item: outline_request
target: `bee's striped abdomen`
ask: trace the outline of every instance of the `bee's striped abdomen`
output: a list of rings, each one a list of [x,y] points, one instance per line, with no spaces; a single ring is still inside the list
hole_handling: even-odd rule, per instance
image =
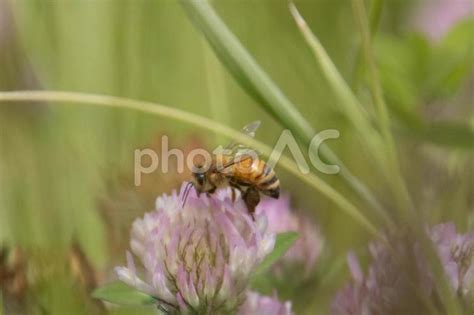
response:
[[[265,161],[261,160],[252,160],[244,160],[236,164],[233,170],[233,175],[239,185],[246,186],[252,186],[262,193],[274,198],[278,198],[280,191],[280,183],[275,173],[271,167],[267,165]]]
[[[258,189],[264,194],[277,199],[279,198],[280,190],[280,183],[278,178],[272,168],[267,165],[264,161],[260,161],[259,169],[260,173],[255,180],[257,180],[256,185]]]

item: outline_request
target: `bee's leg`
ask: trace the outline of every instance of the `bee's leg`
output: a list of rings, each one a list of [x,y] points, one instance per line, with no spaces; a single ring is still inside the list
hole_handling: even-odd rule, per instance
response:
[[[236,196],[235,188],[233,186],[231,189],[231,198],[232,202],[235,202]]]
[[[215,186],[206,193],[209,198],[211,195],[212,194],[216,191],[217,187]]]
[[[251,187],[249,187],[242,196],[245,203],[247,207],[249,213],[254,221],[255,221],[255,209],[258,204],[260,201],[260,197],[259,193],[255,188]]]
[[[231,188],[231,192],[232,202],[236,203],[235,202],[237,197],[237,190],[240,191],[241,197],[243,194],[243,192],[241,188],[237,186],[232,186]]]
[[[236,200],[236,191],[237,189],[241,191],[242,194],[242,192],[239,186],[235,182],[231,181],[230,180],[229,184],[231,188],[231,198],[232,202],[235,202]]]

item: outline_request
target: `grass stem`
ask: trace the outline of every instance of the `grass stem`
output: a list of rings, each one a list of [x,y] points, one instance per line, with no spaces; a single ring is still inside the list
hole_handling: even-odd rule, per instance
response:
[[[352,124],[354,128],[358,131],[361,137],[365,139],[366,143],[373,155],[373,158],[381,168],[383,165],[384,157],[380,149],[383,146],[382,139],[372,125],[369,116],[341,75],[316,36],[312,32],[294,4],[290,1],[289,8],[297,25],[313,53],[331,87],[333,88],[334,93],[340,100],[341,111]],[[373,207],[377,210],[377,214],[388,224],[391,225],[391,220],[383,207]],[[386,168],[381,170],[387,172]]]
[[[56,104],[67,103],[78,103],[86,105],[135,110],[146,113],[165,117],[189,124],[203,129],[215,132],[247,145],[257,150],[264,156],[270,156],[272,151],[271,147],[223,124],[216,122],[211,119],[189,112],[155,103],[111,96],[76,92],[54,91],[11,91],[7,92],[0,92],[0,102],[52,102]],[[378,232],[374,225],[368,220],[358,208],[328,184],[314,174],[303,174],[299,169],[295,162],[286,156],[282,156],[278,165],[282,167],[310,186],[317,190],[326,197],[331,200],[369,232],[378,237]]]

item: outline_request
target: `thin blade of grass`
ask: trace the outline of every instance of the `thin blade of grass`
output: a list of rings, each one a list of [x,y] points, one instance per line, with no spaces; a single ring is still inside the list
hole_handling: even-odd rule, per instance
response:
[[[340,111],[364,139],[365,142],[377,167],[388,177],[390,173],[390,169],[386,162],[386,158],[383,141],[376,129],[372,125],[368,112],[364,108],[337,69],[319,40],[312,32],[294,4],[290,2],[289,7],[292,15],[297,25],[303,36],[313,53],[322,71],[334,93],[339,99]],[[391,224],[390,218],[381,210],[377,214],[389,224]]]
[[[373,137],[377,137],[376,132],[370,124],[369,115],[346,83],[317,37],[313,33],[308,26],[306,22],[299,12],[294,4],[290,3],[289,5],[290,11],[298,27],[312,51],[324,74],[335,94],[340,100],[341,111],[361,134]]]
[[[216,54],[241,86],[268,112],[282,125],[291,130],[302,143],[308,145],[315,134],[314,130],[292,102],[288,99],[248,52],[220,18],[206,0],[181,0],[183,7],[196,27],[204,34]],[[372,193],[360,179],[353,175],[331,149],[326,145],[322,143],[319,152],[324,159],[340,167],[340,175],[357,194],[362,198],[388,223],[388,218],[384,213],[383,208]],[[319,155],[313,149],[310,154]],[[360,117],[360,113],[356,116]]]
[[[374,149],[374,154],[381,145],[381,140],[376,130],[372,127],[369,115],[352,91],[343,78],[332,61],[317,37],[312,32],[294,4],[289,4],[290,11],[298,27],[312,51],[324,74],[335,94],[340,100],[338,104],[340,107],[340,112],[351,122],[353,126],[366,140],[369,148]]]
[[[95,106],[129,109],[165,117],[176,120],[204,129],[218,133],[231,139],[247,145],[257,150],[263,155],[269,157],[273,151],[271,147],[223,124],[216,122],[211,119],[192,113],[174,108],[150,102],[129,99],[111,96],[73,92],[49,91],[11,91],[7,92],[0,92],[0,103],[17,102],[27,102],[42,101],[57,104],[62,104],[69,102]],[[282,167],[318,191],[336,204],[346,213],[373,235],[378,236],[378,232],[374,225],[367,219],[361,211],[341,194],[321,179],[312,173],[306,174],[300,172],[298,165],[286,156],[282,156],[278,165]]]
[[[375,160],[381,165],[385,159],[383,155],[383,150],[379,150],[383,145],[380,137],[376,130],[371,125],[368,113],[366,112],[361,104],[341,75],[316,36],[312,32],[299,12],[293,3],[289,4],[290,11],[294,19],[303,36],[311,49],[315,57],[334,92],[340,100],[341,111],[359,132],[362,135],[366,138],[367,144],[371,150]],[[391,221],[381,207],[377,207],[378,215],[386,221],[389,225]],[[362,189],[362,194],[367,197],[363,191],[366,187],[360,186],[359,189]],[[332,151],[328,153],[332,156]],[[384,169],[385,173],[388,170]]]
[[[372,38],[376,34],[379,27],[381,17],[384,5],[384,0],[372,0],[369,16],[370,26],[370,31]],[[363,54],[361,49],[358,49],[355,59],[355,63],[353,72],[352,77],[352,85],[355,91],[357,91],[360,83],[363,72],[362,65],[362,58]]]
[[[223,63],[243,88],[280,122],[285,126],[297,126],[296,131],[300,134],[311,138],[314,134],[314,130],[295,107],[263,70],[219,17],[207,1],[197,0],[182,0],[181,2],[183,7],[198,29],[202,32],[217,55]]]

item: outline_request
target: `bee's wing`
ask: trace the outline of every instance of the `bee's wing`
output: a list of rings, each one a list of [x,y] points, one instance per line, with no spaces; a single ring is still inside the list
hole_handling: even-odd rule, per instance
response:
[[[256,131],[259,127],[262,121],[258,120],[250,123],[243,127],[241,132],[251,137],[255,137],[255,133]]]
[[[256,130],[258,129],[261,123],[262,122],[258,120],[250,123],[243,127],[241,130],[242,133],[250,137],[255,137]],[[230,150],[234,155],[237,151],[241,151],[241,150],[246,148],[245,145],[241,144],[237,142],[233,141],[226,146],[225,149],[229,151]]]
[[[237,162],[243,160],[248,158],[246,157],[253,157],[259,153],[254,150],[240,143],[234,141],[229,143],[225,148],[228,153],[233,156],[232,160],[223,168],[225,168]],[[250,137],[255,137],[256,130],[260,127],[261,121],[257,120],[250,123],[243,127],[241,131],[244,134]]]

